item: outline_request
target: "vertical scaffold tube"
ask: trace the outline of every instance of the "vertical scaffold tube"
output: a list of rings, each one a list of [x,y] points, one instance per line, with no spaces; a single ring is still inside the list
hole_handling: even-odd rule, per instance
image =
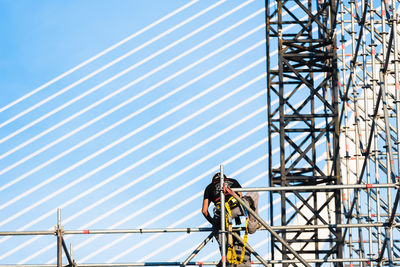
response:
[[[57,232],[56,230],[57,238],[57,267],[62,267],[62,238],[61,221],[61,213],[59,207],[57,210]]]
[[[224,169],[223,165],[220,165],[220,202],[221,222],[221,232],[220,230],[221,236],[221,257],[222,267],[226,267],[226,237],[225,233],[226,229],[225,224],[225,205],[224,184]]]

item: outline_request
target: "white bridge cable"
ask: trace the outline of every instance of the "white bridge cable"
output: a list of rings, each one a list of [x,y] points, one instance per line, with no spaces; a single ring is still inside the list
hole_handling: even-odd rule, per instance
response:
[[[121,175],[123,174],[121,172],[109,178],[105,181],[88,190],[80,195],[79,195],[68,201],[61,206],[61,208],[64,208],[75,202],[80,199],[80,198],[97,189]],[[65,221],[64,222],[66,223],[83,213],[88,211],[88,210],[93,208],[98,205],[102,202],[106,201],[102,199],[89,207],[86,208],[77,214],[73,215],[75,216],[71,216]],[[47,217],[53,214],[55,212],[50,211],[48,213],[33,221],[27,226],[22,229],[18,230],[23,230],[30,226]],[[124,186],[124,190],[138,182],[136,179],[135,181],[134,181],[128,185]],[[150,176],[150,174],[145,175],[139,178],[138,179],[142,180]],[[103,197],[109,199],[110,198],[116,194],[114,192],[111,196]],[[4,238],[0,241],[0,242],[4,242],[8,237]],[[222,118],[224,116],[219,116],[215,121],[218,119]],[[205,159],[200,162],[199,161],[196,165],[204,161]],[[122,172],[126,172],[129,170],[127,169],[126,169]],[[228,111],[224,113],[230,113],[231,110]],[[261,95],[262,94],[257,94],[257,96]],[[177,177],[175,176],[170,179]],[[141,194],[141,196],[144,195],[145,194]],[[38,204],[34,204],[35,206]],[[214,155],[215,153],[211,154]],[[205,158],[208,159],[209,157]],[[32,209],[33,207],[29,208]],[[0,259],[2,259],[1,256]],[[213,138],[214,139],[217,137]],[[19,216],[21,215],[20,213]]]
[[[0,124],[0,128],[1,128],[39,107],[43,105],[56,97],[64,93],[85,81],[99,73],[104,70],[107,69],[117,63],[159,39],[170,33],[183,26],[189,22],[211,10],[227,0],[222,0],[220,1],[189,18],[179,24],[175,25],[175,26],[147,42],[123,55],[102,67],[84,77],[54,94],[50,96],[38,103],[32,106],[24,111],[19,113],[15,116]],[[21,132],[29,128],[67,106],[68,106],[82,98],[98,89],[102,86],[112,81],[126,73],[131,70],[129,69],[125,70],[112,77],[100,85],[93,88],[87,91],[76,98],[59,107],[51,112],[16,131],[15,132],[0,140],[0,144],[4,142]],[[131,66],[132,69],[137,66]]]
[[[121,187],[117,190],[100,200],[76,213],[75,215],[70,217],[72,219],[84,213],[107,200],[122,192],[143,180],[148,178],[151,175],[161,169],[169,165],[188,154],[207,143],[215,139],[244,121],[245,121],[265,111],[265,107],[254,112],[218,133],[182,153],[154,169],[149,173],[146,174]],[[193,130],[187,134],[172,142],[142,159],[138,161],[114,175],[103,181],[79,195],[80,198],[96,190],[152,158],[169,148],[173,146],[197,132],[217,121],[241,107],[247,104],[261,96],[265,95],[266,91],[264,90],[249,98],[240,105],[234,107],[203,125]],[[19,217],[28,211],[53,198],[60,193],[82,181],[82,179],[77,179],[66,186],[41,199],[23,210],[22,210],[11,216],[1,223],[0,225],[3,225],[12,221]],[[164,179],[163,181],[158,183],[154,188],[155,189],[170,181],[168,179]],[[147,190],[135,196],[138,198],[149,193]],[[73,198],[65,203],[69,204],[76,201],[77,197]],[[99,220],[108,214],[108,212],[98,217],[96,220]],[[97,169],[89,173],[89,175],[99,171]],[[88,175],[83,176],[83,178],[87,179]],[[129,203],[123,205],[119,205],[121,208]],[[176,177],[175,175],[171,180]]]
[[[40,122],[61,110],[67,107],[102,87],[106,85],[127,73],[140,66],[162,53],[187,39],[198,32],[236,11],[254,0],[248,0],[248,1],[228,12],[224,15],[205,25],[204,25],[191,33],[171,44],[163,48],[157,52],[113,76],[100,84],[88,90],[84,93],[60,106],[48,113],[16,131],[1,139],[0,144],[6,141],[25,130]],[[193,16],[169,30],[147,42],[143,45],[132,50],[110,63],[61,90],[25,111],[1,124],[0,123],[0,128],[14,120],[29,112],[35,108],[44,104],[64,92],[72,88],[96,74],[138,51],[142,48],[150,44],[171,32],[177,29],[226,1],[227,0],[222,0],[218,2]],[[146,78],[146,76],[141,79],[137,79],[136,83]],[[157,71],[153,70],[150,75]]]
[[[31,96],[35,94],[53,84],[72,73],[78,70],[92,62],[97,59],[119,47],[129,41],[147,31],[170,18],[191,6],[200,0],[193,0],[163,17],[154,22],[113,45],[104,50],[92,57],[74,67],[62,74],[35,89],[3,107],[0,108],[0,113],[10,108]]]
[[[18,217],[30,210],[59,194],[101,170],[118,160],[119,160],[147,144],[155,140],[161,136],[169,132],[191,119],[201,114],[225,100],[247,88],[247,87],[264,78],[266,74],[263,74],[234,90],[228,94],[201,109],[157,134],[139,145],[132,148],[123,154],[113,160],[111,160],[107,163],[81,177],[76,179],[64,187],[50,194],[44,198],[18,213]],[[191,131],[187,134],[154,152],[152,156],[148,156],[140,161],[130,166],[131,169],[159,154],[174,145],[182,141],[227,115],[235,111],[258,97],[266,92],[261,92],[243,102],[241,104],[231,108],[213,119]],[[117,176],[114,175],[90,188],[83,193],[65,202],[61,207],[64,208],[86,195],[94,191],[108,183],[114,180]],[[23,228],[18,230],[23,230],[32,225],[38,222],[38,220],[33,220],[28,226]],[[4,225],[6,223],[1,221],[0,225]],[[18,218],[14,214],[13,219]],[[40,220],[45,219],[40,216]],[[49,212],[48,216],[53,212]],[[7,222],[10,222],[10,217]]]
[[[92,140],[97,137],[129,119],[130,119],[158,103],[175,93],[185,88],[196,81],[217,69],[230,62],[231,60],[225,62],[200,76],[195,79],[176,89],[163,97],[162,97],[155,101],[138,111],[125,118],[92,136],[92,137],[65,151],[61,154],[49,161],[39,166],[27,173],[15,179],[9,183],[1,187],[0,190],[1,191],[5,189],[19,181],[25,178],[29,175],[38,170],[48,165],[63,156]]]
[[[119,93],[123,91],[160,70],[170,65],[180,59],[212,41],[235,28],[263,12],[265,9],[261,9],[242,20],[219,33],[188,50],[171,60],[156,68],[152,71],[136,80],[106,96],[92,104],[44,131],[37,135],[6,152],[1,157],[3,158],[8,156],[52,131],[64,125],[75,118],[87,112]],[[144,91],[137,95],[125,101],[119,105],[103,113],[90,121],[68,133],[59,138],[11,165],[0,171],[0,175],[7,172],[30,159],[52,147],[71,136],[79,132],[105,117],[114,112],[120,109],[133,101],[157,88],[157,86]],[[181,74],[181,73],[190,69],[201,63],[220,52],[235,44],[261,29],[265,28],[265,25],[260,25],[226,45],[206,56],[194,63],[164,80],[163,84]]]
[[[188,82],[156,100],[114,124],[99,132],[82,142],[72,147],[48,161],[38,166],[26,173],[14,179],[5,185],[0,188],[0,192],[4,190],[14,184],[24,179],[30,175],[47,166],[53,162],[75,150],[90,141],[96,138],[106,132],[121,124],[126,121],[143,112],[149,108],[159,103],[165,99],[193,84],[203,78],[233,61],[251,51],[261,45],[265,43],[265,40],[259,42],[247,49],[237,54],[231,58],[209,70],[200,75]],[[114,142],[105,147],[88,157],[76,164],[75,164],[62,172],[67,172],[71,169],[81,165],[85,162],[96,156],[101,153],[120,143],[139,131],[137,130]],[[147,127],[156,122],[154,119],[151,124],[147,122]],[[164,113],[164,116],[160,117],[157,121],[163,119],[161,118],[166,117]],[[152,87],[151,88],[158,86],[159,83]],[[0,210],[4,207],[1,205]]]
[[[183,169],[176,173],[171,176],[167,177],[165,180],[171,181],[180,175],[209,159],[228,148],[251,135],[252,134],[266,127],[266,123],[264,123],[238,137],[232,141],[226,144],[200,159]],[[130,220],[144,212],[157,204],[161,203],[178,192],[182,190],[191,184],[195,182],[199,181],[207,175],[208,177],[215,168],[191,180],[189,183],[182,186],[171,192],[167,195],[155,201],[138,211],[115,224],[109,227],[109,229],[115,228],[129,220]],[[230,158],[231,162],[249,151],[260,145],[265,145],[266,140],[263,139],[240,153]],[[122,208],[122,205],[125,206],[129,204],[138,199],[138,196],[135,196],[112,210],[107,212],[109,216],[118,209]],[[82,243],[74,247],[78,249],[92,241],[96,240],[99,236],[92,236]],[[38,255],[53,247],[54,244],[52,244],[38,252],[39,254],[32,254],[32,257]],[[85,229],[89,227],[95,223],[99,219],[97,218],[80,228]],[[160,186],[157,184],[149,188],[146,193],[153,191],[155,188]],[[65,223],[69,222],[76,217],[71,215],[69,218],[63,221]],[[19,247],[25,246],[29,243],[25,242],[25,243]],[[265,113],[266,107],[261,108]],[[3,259],[4,255],[0,256],[0,260]],[[258,114],[262,113],[259,110],[257,113]],[[242,123],[246,120],[242,120],[241,124]],[[144,196],[143,193],[140,197]],[[28,260],[32,259],[31,256]],[[147,177],[150,174],[146,174]],[[127,237],[123,237],[124,240]],[[25,260],[22,262],[26,262]],[[252,115],[255,116],[256,114]]]
[[[68,168],[37,185],[24,193],[14,197],[13,199],[7,202],[0,206],[0,210],[1,210],[13,203],[35,191],[45,185],[56,179],[71,170],[79,166],[103,152],[118,144],[160,120],[163,118],[189,104],[201,96],[214,89],[229,81],[243,73],[249,69],[265,61],[264,57],[232,75],[206,90],[203,91],[199,94],[187,101],[174,108],[153,120],[140,127],[114,142],[97,151],[97,152],[74,164]],[[42,164],[35,168],[31,171],[16,179],[21,180],[21,177],[25,178],[29,175],[35,171],[40,169],[48,165],[55,160],[66,154],[65,152],[73,150],[77,146],[75,146],[54,158]],[[116,158],[117,159],[109,162],[112,162],[102,165],[101,168],[103,169],[128,153],[124,153]],[[148,142],[144,142],[139,146],[141,147]],[[260,79],[261,75],[257,78]],[[149,141],[153,141],[150,138]],[[0,226],[4,224],[0,223]]]

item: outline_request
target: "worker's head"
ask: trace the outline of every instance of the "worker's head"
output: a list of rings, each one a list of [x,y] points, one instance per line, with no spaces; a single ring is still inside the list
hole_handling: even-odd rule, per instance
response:
[[[214,174],[212,179],[213,181],[217,179],[219,180],[221,176],[220,173],[221,172],[218,172]],[[224,173],[224,179],[228,178],[227,177]]]

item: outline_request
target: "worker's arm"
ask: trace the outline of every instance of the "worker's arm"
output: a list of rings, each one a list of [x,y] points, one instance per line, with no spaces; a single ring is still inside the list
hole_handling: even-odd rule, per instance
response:
[[[208,209],[210,202],[209,204],[209,199],[205,198],[204,200],[203,198],[202,213],[207,220],[208,221],[209,221],[213,226],[214,222],[208,211]]]

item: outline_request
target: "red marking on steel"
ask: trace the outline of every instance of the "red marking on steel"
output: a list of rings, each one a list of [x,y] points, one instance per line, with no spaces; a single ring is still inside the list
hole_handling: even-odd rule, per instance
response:
[[[371,50],[371,54],[374,55],[375,55],[375,49],[373,47]]]
[[[373,188],[373,185],[371,184],[366,184],[366,187],[370,189],[371,188]]]
[[[222,256],[221,259],[222,262],[226,262],[226,256]]]
[[[203,266],[204,263],[202,262],[196,262],[196,265]]]
[[[371,214],[371,217],[375,217],[375,214]]]
[[[82,233],[85,234],[89,234],[91,232],[88,230],[83,230]]]

